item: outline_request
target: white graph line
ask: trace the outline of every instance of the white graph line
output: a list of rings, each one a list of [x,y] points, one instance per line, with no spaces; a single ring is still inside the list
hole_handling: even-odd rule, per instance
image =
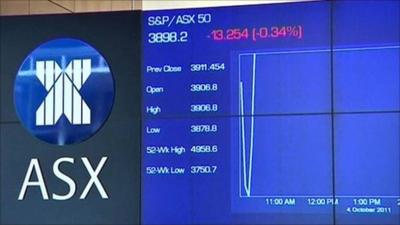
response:
[[[311,50],[280,51],[244,53],[238,54],[239,70],[239,127],[240,131],[239,140],[241,152],[239,150],[239,171],[243,172],[243,183],[241,173],[239,172],[239,198],[252,198],[281,197],[285,197],[285,196],[251,195],[252,174],[254,142],[254,132],[255,98],[256,70],[256,63],[257,55],[269,55],[292,54],[317,53],[339,52],[356,51],[379,50],[400,49],[400,46],[396,45],[394,46],[362,47],[354,48],[319,49]],[[252,77],[251,94],[250,137],[249,157],[247,161],[246,146],[245,112],[244,105],[244,86],[241,75],[241,57],[243,56],[252,57]],[[308,196],[286,196],[287,197],[333,197],[328,195],[321,196],[306,195]],[[383,198],[398,198],[399,196],[379,196]],[[334,196],[337,197],[361,197],[359,196],[343,195],[341,196]],[[244,185],[245,195],[242,195],[242,189]],[[240,167],[242,163],[243,168]]]
[[[293,54],[314,53],[320,53],[339,52],[358,51],[379,50],[381,50],[400,49],[400,46],[383,46],[379,47],[368,47],[348,48],[344,48],[326,49],[306,50],[299,50],[279,51],[264,52],[254,53],[242,53],[238,55],[240,56],[253,56],[254,54],[259,55],[272,55],[289,54]]]
[[[247,197],[251,195],[252,168],[253,157],[254,141],[254,129],[255,99],[255,95],[256,73],[256,54],[253,54],[252,76],[251,93],[251,114],[250,135],[249,160],[249,166],[247,171],[247,169],[245,133],[244,105],[243,86],[243,82],[241,79],[239,82],[239,93],[240,98],[239,100],[240,112],[241,118],[240,116],[241,125],[240,123],[241,135],[243,166],[243,170],[244,186]]]
[[[250,194],[248,189],[247,186],[247,171],[246,154],[245,135],[245,124],[244,117],[245,116],[241,116],[241,136],[242,150],[243,168],[244,185],[245,189],[246,195],[249,195]],[[241,115],[245,114],[244,113],[244,107],[243,100],[244,102],[243,95],[243,83],[244,82],[240,81],[239,91],[240,95],[240,111]]]
[[[241,172],[242,168],[241,163],[241,157],[242,151],[239,150],[238,153],[239,154],[238,158],[240,163],[238,163],[239,185],[239,196],[242,196],[242,176]],[[241,109],[241,107],[240,109],[241,99],[241,82],[240,84],[241,76],[241,64],[240,60],[241,56],[239,54],[238,58],[239,66],[239,92],[238,96],[239,108],[239,114]],[[241,129],[241,121],[240,119],[238,120],[239,124],[238,125],[240,131]],[[240,143],[241,145],[240,138],[240,133],[239,136],[239,141],[238,145],[240,149]]]

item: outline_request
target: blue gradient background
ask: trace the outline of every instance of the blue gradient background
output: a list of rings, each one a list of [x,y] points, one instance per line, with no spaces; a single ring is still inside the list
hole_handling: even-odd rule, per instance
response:
[[[82,41],[74,39],[65,38],[50,41],[41,45],[32,52],[25,60],[21,66],[15,80],[15,87],[14,98],[16,111],[21,121],[29,132],[40,139],[50,143],[62,145],[82,142],[96,133],[107,119],[111,112],[114,99],[114,81],[110,69],[105,60],[98,51],[89,45]],[[41,61],[52,60],[58,63],[62,70],[74,59],[91,59],[92,67],[92,72],[80,91],[81,95],[91,111],[91,125],[72,125],[63,114],[60,119],[55,125],[49,126],[36,126],[35,121],[36,111],[46,96],[47,92],[36,76],[35,69],[35,61]],[[63,56],[66,62],[61,61]]]
[[[202,143],[219,144],[221,151],[213,158],[189,156],[168,158],[146,155],[143,150],[143,166],[163,164],[178,166],[205,163],[217,163],[220,169],[215,175],[195,176],[149,176],[143,173],[142,220],[143,224],[378,224],[400,224],[399,208],[392,204],[394,211],[391,215],[367,214],[347,214],[344,207],[350,200],[344,200],[340,206],[309,206],[300,202],[297,206],[267,207],[264,199],[239,199],[239,157],[240,151],[238,118],[238,55],[251,53],[324,50],[324,53],[278,54],[271,56],[259,56],[257,68],[260,73],[257,86],[255,117],[256,127],[253,194],[320,195],[334,196],[345,195],[400,195],[400,146],[399,142],[400,90],[399,70],[400,66],[400,1],[374,1],[325,1],[298,3],[146,12],[144,17],[143,56],[144,65],[178,64],[184,67],[182,74],[172,77],[143,73],[143,85],[151,84],[165,87],[171,95],[156,98],[143,92],[143,105],[158,105],[165,110],[155,118],[143,112],[145,119],[144,124],[169,129],[175,131],[155,137],[148,135],[143,131],[143,144],[154,144],[179,143],[188,147],[197,142],[195,137],[188,135],[188,125],[205,121],[218,124],[220,129],[217,134],[203,134]],[[305,34],[303,40],[285,39],[253,42],[249,41],[215,43],[206,37],[212,29],[222,29],[281,25],[303,24]],[[146,23],[148,16],[165,15],[173,16],[197,13],[212,13],[213,24],[181,27],[149,27]],[[152,45],[147,42],[148,32],[187,30],[190,36],[188,43]],[[213,76],[206,72],[190,75],[189,64],[200,62],[227,62],[226,73]],[[191,93],[182,87],[199,82],[217,82],[223,91],[201,96]],[[194,115],[187,110],[191,103],[206,102],[217,102],[220,106],[219,112]],[[244,75],[247,86],[244,93],[246,99],[250,99],[250,75]],[[251,60],[244,57],[242,63],[243,71],[251,67]],[[250,106],[247,101],[245,115],[249,116]],[[388,48],[372,50],[368,48]]]

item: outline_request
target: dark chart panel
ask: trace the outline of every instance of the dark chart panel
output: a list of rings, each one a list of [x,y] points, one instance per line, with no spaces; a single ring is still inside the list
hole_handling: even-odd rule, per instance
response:
[[[142,195],[142,224],[400,224],[400,149],[400,80],[399,19],[400,3],[396,1],[343,1],[333,2],[322,1],[300,3],[145,12],[143,20],[143,68]]]

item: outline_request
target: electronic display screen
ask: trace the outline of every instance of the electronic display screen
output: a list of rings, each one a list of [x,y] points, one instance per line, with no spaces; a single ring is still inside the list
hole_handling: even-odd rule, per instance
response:
[[[141,69],[141,12],[107,12],[84,14],[12,16],[0,16],[0,225],[127,225],[140,224],[141,140]]]
[[[143,22],[142,113],[142,224],[400,224],[400,214],[400,1],[314,1],[299,3],[195,9],[151,11],[144,12]]]

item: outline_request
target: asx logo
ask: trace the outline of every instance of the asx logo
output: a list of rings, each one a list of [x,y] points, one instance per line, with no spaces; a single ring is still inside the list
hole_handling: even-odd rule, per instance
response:
[[[60,145],[79,143],[93,136],[104,124],[111,112],[114,100],[114,80],[108,64],[102,55],[90,45],[80,40],[66,38],[53,40],[42,44],[26,57],[19,70],[15,81],[14,100],[17,114],[24,127],[34,136],[48,143]]]
[[[38,158],[33,158],[30,162],[21,188],[18,196],[18,200],[20,201],[24,200],[28,187],[39,187],[43,200],[50,200],[47,187]],[[81,160],[88,173],[90,177],[84,189],[78,198],[82,200],[86,199],[93,185],[97,190],[102,199],[109,199],[108,195],[103,185],[98,177],[104,166],[108,158],[109,157],[102,157],[95,169],[92,166],[88,158],[82,156]],[[56,160],[53,164],[53,173],[55,177],[63,182],[68,185],[68,193],[63,194],[52,193],[51,199],[60,201],[67,200],[71,199],[76,194],[77,190],[77,186],[76,181],[65,173],[60,168],[62,164],[70,164],[74,165],[75,161],[74,158],[68,157],[63,157]],[[31,180],[33,174],[35,174],[37,178],[36,182]]]
[[[53,40],[42,44],[26,57],[20,68],[16,77],[14,89],[14,101],[17,114],[24,127],[34,136],[50,144],[65,145],[79,143],[93,136],[106,121],[111,112],[114,100],[114,80],[107,62],[97,50],[83,41],[65,38]],[[80,157],[81,164],[76,164],[73,157],[62,157],[53,161],[52,173],[57,180],[63,181],[68,188],[66,193],[53,193],[49,195],[48,186],[53,186],[45,182],[45,175],[50,173],[44,173],[37,157],[31,159],[21,186],[18,198],[19,202],[25,200],[28,192],[31,188],[39,188],[43,200],[68,200],[74,197],[82,179],[74,180],[71,175],[77,173],[82,174],[80,169],[84,168],[86,174],[90,176],[85,187],[79,196],[79,199],[86,199],[90,191],[95,187],[102,199],[109,199],[108,195],[99,177],[100,173],[108,160],[108,156],[103,156],[94,168],[88,157]],[[77,169],[71,170],[70,165]]]
[[[63,72],[56,61],[36,61],[36,75],[47,91],[47,95],[36,112],[36,125],[38,126],[55,125],[63,114],[70,123],[75,125],[90,124],[90,109],[82,97],[79,92],[83,85],[89,77],[91,73],[91,59],[85,59],[83,60],[72,60]]]

